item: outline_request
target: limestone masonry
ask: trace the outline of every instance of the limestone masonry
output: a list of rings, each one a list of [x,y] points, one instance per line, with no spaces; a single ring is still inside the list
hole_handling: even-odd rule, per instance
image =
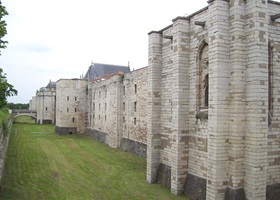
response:
[[[62,79],[56,82],[56,89],[39,91],[30,102],[30,109],[37,109],[38,123],[55,123],[57,134],[85,134],[114,148],[119,148],[147,158],[147,182],[152,183],[158,182],[170,188],[173,194],[185,194],[193,199],[246,199],[250,200],[263,199],[280,199],[280,45],[280,3],[268,0],[208,0],[208,6],[188,16],[174,18],[172,24],[158,31],[150,31],[149,36],[149,66],[130,72],[129,67],[92,64],[84,79]]]

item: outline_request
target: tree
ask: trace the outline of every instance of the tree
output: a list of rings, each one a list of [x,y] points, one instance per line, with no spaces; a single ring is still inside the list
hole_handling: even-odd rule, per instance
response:
[[[0,68],[0,108],[1,108],[7,104],[7,97],[17,95],[18,92],[17,91],[14,87],[14,86],[8,83],[6,78],[6,74],[2,71],[4,70]]]
[[[6,25],[7,25],[5,20],[3,20],[3,17],[9,14],[8,13],[5,8],[6,7],[2,6],[1,0],[0,1],[0,49],[4,49],[8,46],[7,45],[8,42],[3,40],[2,38],[7,34],[7,32]],[[1,56],[1,52],[0,50],[0,54]]]
[[[14,86],[7,82],[6,74],[4,73],[2,68],[0,68],[0,108],[6,105],[7,103],[7,97],[17,95],[17,91],[18,90],[14,89]],[[0,1],[0,49],[5,49],[8,42],[1,39],[7,34],[6,24],[7,25],[5,20],[3,20],[3,17],[8,14],[5,7],[3,6],[2,5],[1,0]],[[1,56],[1,52],[0,50],[0,54]]]

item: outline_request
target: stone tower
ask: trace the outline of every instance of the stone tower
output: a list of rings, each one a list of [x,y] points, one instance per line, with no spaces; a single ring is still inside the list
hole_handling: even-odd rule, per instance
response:
[[[280,71],[280,22],[279,18],[280,10],[280,2],[266,0],[208,0],[208,6],[187,17],[179,17],[174,19],[172,24],[159,31],[153,31],[149,33],[149,64],[148,93],[149,99],[147,133],[147,181],[151,183],[160,182],[170,188],[173,193],[178,194],[184,193],[195,199],[270,199],[280,192],[280,173],[279,114],[280,108],[278,87],[280,82],[277,75]]]

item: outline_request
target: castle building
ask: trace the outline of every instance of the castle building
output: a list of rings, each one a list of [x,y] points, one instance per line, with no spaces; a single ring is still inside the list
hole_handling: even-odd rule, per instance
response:
[[[187,17],[178,17],[174,19],[172,24],[159,31],[153,31],[149,33],[149,52],[148,83],[148,98],[147,143],[147,180],[151,183],[160,182],[170,188],[175,195],[185,193],[193,199],[274,199],[280,197],[280,144],[279,114],[280,106],[279,96],[280,50],[280,3],[268,0],[208,0],[208,6]]]
[[[40,88],[40,90],[36,92],[36,96],[32,97],[32,98],[29,103],[29,108],[30,110],[34,110],[37,112],[37,116],[36,123],[39,124],[51,124],[55,123],[56,113],[55,114],[56,102],[56,82],[54,82],[50,81],[46,87],[44,87]]]
[[[152,183],[160,183],[171,189],[171,192],[178,195],[185,194],[193,199],[207,199],[211,200],[228,199],[277,199],[280,195],[280,95],[279,89],[280,57],[280,3],[269,0],[208,0],[208,6],[188,16],[174,18],[172,24],[158,31],[150,31],[149,36],[149,66],[130,72],[129,67],[122,66],[109,66],[93,63],[83,79],[60,79],[56,85],[56,112],[56,134],[85,134],[110,146],[134,153],[147,158],[147,182]],[[36,106],[42,108],[37,112],[42,112],[46,106],[37,97]],[[41,116],[40,121],[48,119]]]

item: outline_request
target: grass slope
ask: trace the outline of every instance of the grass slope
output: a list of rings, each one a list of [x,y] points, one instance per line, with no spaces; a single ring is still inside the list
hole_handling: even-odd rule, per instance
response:
[[[5,174],[3,184],[3,191],[0,199],[23,199],[56,199],[60,200],[65,199],[147,199],[158,199],[162,200],[175,199],[186,199],[185,195],[181,198],[170,193],[170,190],[158,184],[148,184],[146,181],[146,174],[145,159],[133,155],[116,149],[109,148],[107,145],[97,142],[86,137],[72,135],[66,136],[58,136],[53,133],[54,125],[14,124],[9,147],[5,168]]]

